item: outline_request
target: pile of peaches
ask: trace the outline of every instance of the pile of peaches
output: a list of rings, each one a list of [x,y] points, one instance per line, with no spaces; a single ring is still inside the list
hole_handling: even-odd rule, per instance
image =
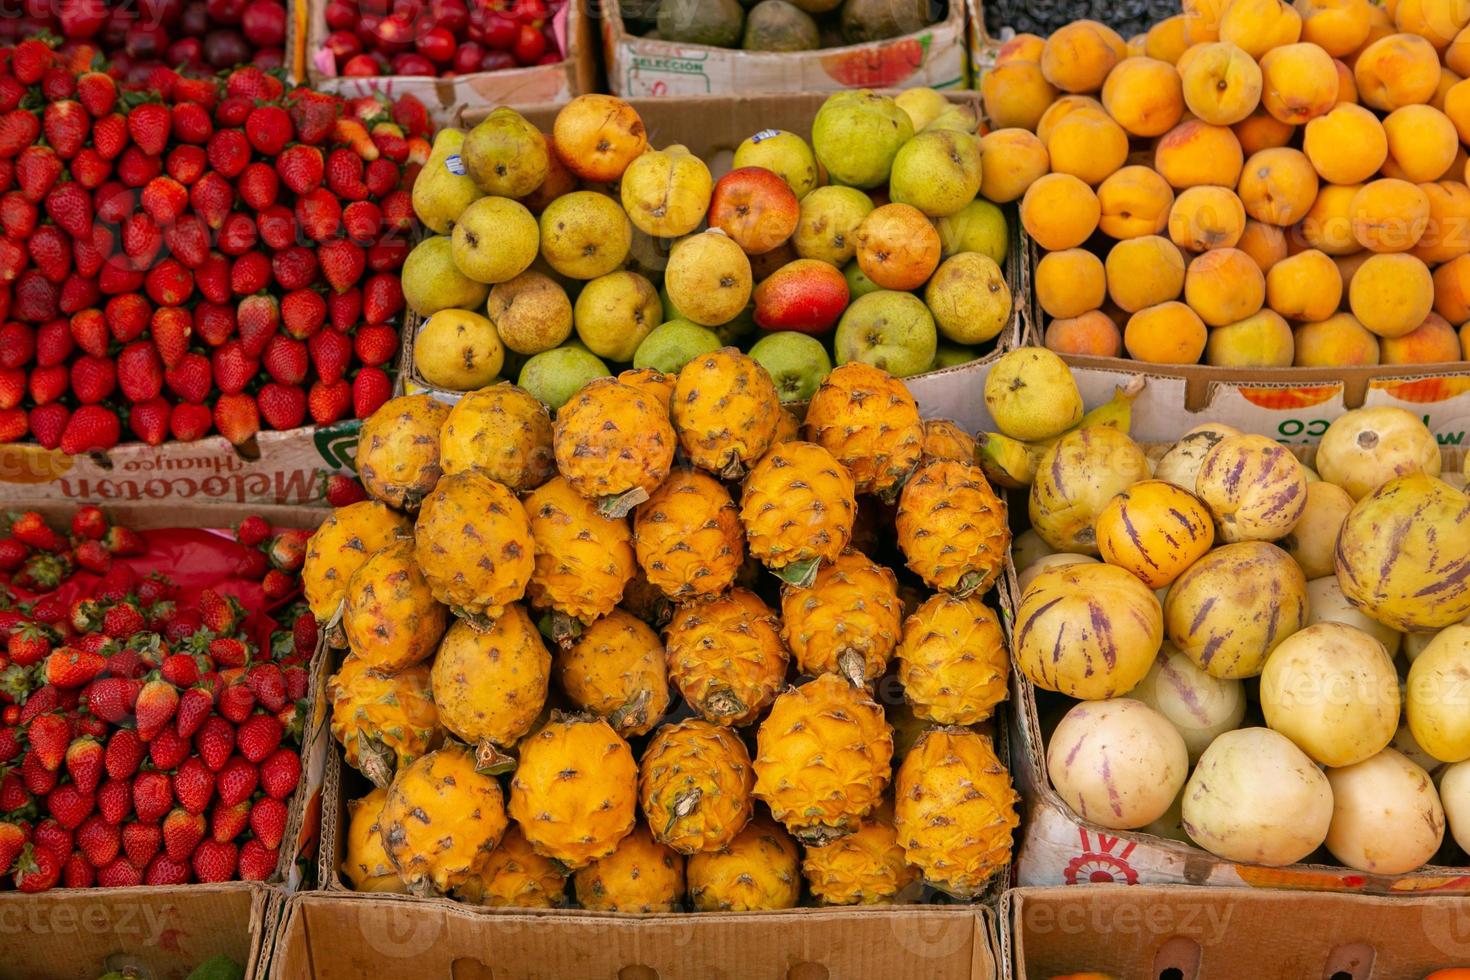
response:
[[[1470,4],[1460,0],[1296,0],[1183,0],[1183,11],[1128,41],[1098,21],[1074,21],[1045,39],[1021,34],[1005,45],[981,86],[990,125],[1009,134],[1010,157],[1027,175],[1019,206],[1023,227],[1038,248],[1033,291],[1046,320],[1045,344],[1060,353],[1232,367],[1336,366],[1459,362],[1470,353],[1470,203],[1464,142],[1470,139]]]

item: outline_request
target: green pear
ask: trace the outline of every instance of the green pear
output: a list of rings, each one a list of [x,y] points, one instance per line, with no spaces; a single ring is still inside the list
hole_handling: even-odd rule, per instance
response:
[[[464,138],[462,157],[467,174],[485,193],[512,198],[520,198],[530,194],[540,186],[550,172],[550,159],[546,142],[541,133],[514,109],[503,106],[494,110]]]
[[[461,130],[446,127],[436,135],[430,155],[413,186],[412,201],[415,213],[424,225],[437,234],[448,234],[463,210],[484,194],[465,171],[462,154],[465,135]]]
[[[889,186],[890,198],[893,202],[909,204],[932,218],[946,217],[960,211],[974,200],[980,189],[982,177],[982,157],[980,140],[972,134],[950,130],[933,130],[917,134],[900,148],[894,159]]]
[[[714,331],[685,319],[674,319],[657,326],[642,340],[631,360],[634,368],[652,368],[666,374],[677,374],[683,366],[696,357],[718,350],[724,345]]]
[[[912,119],[891,97],[868,90],[839,92],[829,97],[819,110],[813,122],[812,143],[817,160],[824,166],[833,182],[861,188],[877,187],[888,180],[894,158],[900,147],[914,135]]]
[[[902,378],[925,372],[934,361],[937,349],[937,332],[934,318],[922,300],[910,293],[880,290],[861,297],[851,304],[840,320],[833,341],[837,364],[861,361],[884,370],[897,377]]]
[[[539,253],[540,239],[537,220],[525,206],[507,197],[487,196],[477,200],[464,210],[454,228],[452,235],[452,257],[460,272],[469,278],[482,283],[500,283],[516,277],[528,269]]]
[[[447,236],[437,235],[425,239],[409,253],[401,270],[402,288],[407,305],[423,317],[443,309],[453,308],[476,309],[488,298],[489,286],[471,279],[460,272],[454,261],[452,240]]]
[[[525,361],[516,383],[554,411],[558,409],[589,381],[611,374],[604,362],[579,344],[570,344],[532,356]]]
[[[641,343],[663,319],[662,306],[656,289],[647,279],[637,273],[621,270],[588,281],[574,304],[574,325],[579,338],[591,352],[610,361],[627,362],[632,360]]]

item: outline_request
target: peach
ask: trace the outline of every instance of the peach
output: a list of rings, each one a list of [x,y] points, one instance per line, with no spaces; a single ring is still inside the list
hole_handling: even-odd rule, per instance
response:
[[[1093,20],[1078,20],[1067,24],[1053,32],[1045,41],[1040,60],[1040,67],[1047,81],[1062,91],[1073,93],[1093,92],[1099,90],[1108,74],[1126,55],[1126,43],[1112,28]]]
[[[1289,320],[1306,321],[1325,320],[1338,310],[1343,292],[1341,274],[1332,259],[1319,250],[1309,249],[1278,262],[1266,273],[1266,303],[1268,307]]]
[[[1445,94],[1442,110],[1454,126],[1461,141],[1470,140],[1470,80],[1461,80],[1452,86]]]
[[[912,290],[925,283],[937,267],[941,253],[941,239],[935,227],[922,212],[908,204],[892,203],[874,209],[859,224],[854,236],[857,246],[856,256],[860,269],[872,282],[885,289]]]
[[[1296,8],[1302,17],[1301,41],[1318,45],[1336,59],[1351,53],[1364,43],[1371,27],[1370,0],[1296,0]]]
[[[1399,337],[1409,333],[1422,323],[1431,310],[1434,298],[1434,283],[1428,267],[1416,257],[1399,253],[1373,254],[1358,268],[1349,285],[1349,305],[1355,317],[1368,329],[1381,338]]]
[[[1380,346],[1377,337],[1365,328],[1349,313],[1338,313],[1323,320],[1299,325],[1294,331],[1295,351],[1293,365],[1301,367],[1343,367],[1379,364]]]
[[[1146,42],[1146,35],[1141,33],[1132,35],[1126,40],[1125,59],[1147,57]]]
[[[1451,323],[1470,323],[1470,255],[1464,255],[1445,263],[1434,270],[1432,277],[1434,288],[1434,310]]]
[[[1458,32],[1452,42],[1442,51],[1442,59],[1444,67],[1455,72],[1462,77],[1470,77],[1470,26]]]
[[[1414,34],[1397,33],[1386,36],[1369,44],[1359,55],[1354,65],[1354,69],[1360,101],[1371,108],[1388,111],[1407,105],[1427,103],[1437,88],[1440,72],[1439,55],[1430,42]]]
[[[1161,135],[1179,122],[1184,108],[1180,75],[1171,63],[1146,57],[1131,57],[1119,63],[1107,76],[1101,94],[1104,107],[1117,123],[1132,136],[1149,137]]]
[[[1176,64],[1180,56],[1191,44],[1185,37],[1186,17],[1182,13],[1167,18],[1154,24],[1148,31],[1145,37],[1145,55],[1172,64]]]
[[[1439,51],[1447,48],[1460,31],[1470,22],[1470,0],[1398,0],[1394,10],[1394,22],[1399,31],[1424,37]]]
[[[1001,44],[997,50],[995,64],[999,65],[1015,61],[1039,63],[1045,43],[1044,37],[1029,33],[1019,33]]]
[[[1356,184],[1367,180],[1377,172],[1389,154],[1388,140],[1382,124],[1372,112],[1355,104],[1338,105],[1325,114],[1309,121],[1304,128],[1303,151],[1320,177],[1332,184]]]
[[[1264,274],[1278,262],[1287,257],[1287,243],[1285,233],[1279,227],[1254,220],[1247,219],[1241,236],[1235,247],[1243,251],[1254,260]]]
[[[1398,337],[1386,338],[1381,341],[1381,363],[1387,365],[1440,363],[1461,360],[1461,348],[1460,339],[1454,327],[1441,316],[1431,312],[1421,324],[1409,333]]]
[[[1176,189],[1209,184],[1234,187],[1239,179],[1243,158],[1240,143],[1230,128],[1208,124],[1196,119],[1187,119],[1158,139],[1155,149],[1155,169]]]
[[[1456,127],[1445,114],[1427,105],[1408,105],[1391,111],[1383,122],[1389,152],[1384,171],[1391,164],[1404,179],[1418,183],[1437,180],[1449,170],[1460,144]]]
[[[1191,44],[1214,41],[1219,39],[1219,23],[1222,11],[1227,4],[1227,0],[1181,0],[1182,15],[1185,19],[1184,37]]]
[[[1291,5],[1280,0],[1231,0],[1222,12],[1218,26],[1220,40],[1235,44],[1244,50],[1253,58],[1259,59],[1267,52],[1275,48],[1296,43],[1300,37],[1302,26],[1302,17]]]
[[[1463,80],[1461,76],[1447,68],[1442,68],[1435,92],[1429,103],[1433,107],[1445,113],[1445,101],[1450,90],[1459,82]]]
[[[1052,128],[1045,142],[1053,172],[1070,174],[1094,186],[1124,165],[1129,150],[1128,135],[1119,124],[1107,116],[1085,112],[1068,114]]]
[[[1047,314],[1055,318],[1075,317],[1101,306],[1106,296],[1107,282],[1102,260],[1085,249],[1075,248],[1045,253],[1038,262],[1033,275],[1033,287],[1038,303]]]
[[[1380,178],[1365,185],[1355,194],[1349,206],[1349,213],[1353,236],[1361,246],[1375,252],[1402,252],[1413,248],[1426,230],[1430,211],[1429,201],[1425,192],[1415,184],[1396,178]]]
[[[1210,365],[1236,368],[1257,367],[1290,367],[1294,358],[1294,340],[1291,328],[1280,315],[1271,310],[1261,310],[1252,315],[1210,331],[1205,354],[1205,362]]]
[[[1087,111],[1106,116],[1106,111],[1101,102],[1091,96],[1081,95],[1063,95],[1055,100],[1045,110],[1035,126],[1035,132],[1044,144],[1048,142],[1052,128],[1063,119],[1075,112]]]
[[[1360,250],[1349,254],[1332,257],[1338,267],[1345,292],[1350,291],[1352,281],[1358,271],[1367,260],[1377,254],[1366,250]]]
[[[1350,64],[1354,64],[1359,56],[1376,41],[1395,34],[1397,30],[1393,22],[1392,14],[1385,6],[1381,6],[1376,3],[1371,3],[1369,13],[1369,29],[1368,34],[1363,43],[1355,51],[1344,57]]]
[[[1350,206],[1361,187],[1357,185],[1329,185],[1320,186],[1315,203],[1298,225],[1296,231],[1307,246],[1320,250],[1331,256],[1349,255],[1360,250],[1361,246],[1353,234]]]
[[[707,219],[710,227],[722,230],[749,255],[759,255],[771,251],[788,239],[795,230],[800,218],[800,206],[795,194],[785,180],[772,171],[762,167],[743,167],[730,171],[715,183],[710,200]]]
[[[1179,297],[1185,276],[1185,261],[1177,247],[1167,239],[1154,235],[1119,241],[1109,251],[1105,266],[1108,296],[1120,310],[1128,313]]]
[[[1432,266],[1447,262],[1470,252],[1470,188],[1458,181],[1445,181],[1420,185],[1428,200],[1430,208],[1429,217],[1424,233],[1411,251],[1413,255]]]
[[[1044,144],[1035,134],[1024,128],[1003,128],[986,133],[981,139],[983,167],[982,172],[981,196],[995,203],[1005,203],[1019,199],[1034,181],[1049,171],[1049,157]]]
[[[1470,360],[1470,323],[1461,324],[1459,331],[1462,350],[1462,360]]]
[[[1290,144],[1298,131],[1298,127],[1278,120],[1263,109],[1259,108],[1249,116],[1231,127],[1241,145],[1243,152],[1248,155],[1267,149],[1286,146]]]
[[[1346,63],[1339,59],[1334,59],[1333,63],[1338,77],[1338,91],[1334,105],[1349,104],[1358,104],[1358,97],[1356,83],[1352,70]]]
[[[1174,199],[1173,191],[1161,176],[1147,166],[1134,165],[1121,168],[1103,181],[1096,190],[1101,210],[1099,229],[1116,240],[1156,234],[1166,226]],[[987,157],[986,167],[991,166]]]
[[[1250,257],[1238,249],[1222,248],[1203,253],[1192,260],[1186,271],[1184,287],[1185,299],[1206,324],[1219,327],[1249,317],[1263,306],[1265,294],[1265,279],[1260,269]]]
[[[1037,179],[1026,191],[1020,206],[1020,217],[1024,229],[1044,250],[1057,251],[1079,246],[1089,238],[1097,227],[1100,216],[1100,207],[1097,196],[1091,187],[1073,175],[1052,173]]]
[[[1283,147],[1264,150],[1252,155],[1245,163],[1237,190],[1247,213],[1254,219],[1282,226],[1293,224],[1309,211],[1317,196],[1319,183],[1317,174],[1305,154],[1296,149]]]
[[[991,125],[998,128],[1011,128],[1034,129],[1045,111],[1059,93],[1047,80],[1036,62],[1018,60],[996,65],[984,73],[981,80],[981,96],[985,114]]]
[[[1121,354],[1122,340],[1118,328],[1112,318],[1100,310],[1092,310],[1077,317],[1056,319],[1049,324],[1045,332],[1045,346],[1058,353],[1085,356],[1116,357]]]
[[[1239,197],[1231,189],[1209,185],[1203,185],[1186,189],[1177,196],[1168,216],[1169,237],[1174,244],[1190,252],[1199,253],[1214,248],[1235,246],[1244,232],[1246,217],[1245,209]]]
[[[1283,122],[1299,125],[1330,110],[1336,102],[1338,90],[1337,71],[1332,58],[1322,49],[1313,44],[1297,43],[1272,49],[1263,56],[1260,63],[1263,79],[1262,104],[1271,115]]]
[[[1192,51],[1180,72],[1183,100],[1193,114],[1204,122],[1214,125],[1230,125],[1247,118],[1258,105],[1262,88],[1262,74],[1255,60],[1244,50],[1233,44],[1221,41],[1200,46]]]
[[[1129,318],[1123,334],[1123,342],[1130,356],[1141,362],[1160,364],[1193,364],[1198,362],[1206,347],[1208,330],[1197,314],[1186,304],[1176,301],[1168,301],[1137,311]]]

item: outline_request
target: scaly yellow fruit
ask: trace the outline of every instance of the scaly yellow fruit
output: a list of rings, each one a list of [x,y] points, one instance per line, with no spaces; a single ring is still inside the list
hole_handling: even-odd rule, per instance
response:
[[[1195,492],[1214,514],[1220,541],[1228,543],[1243,541],[1274,541],[1290,533],[1306,506],[1306,473],[1297,458],[1284,446],[1264,436],[1244,434],[1224,438],[1206,455],[1197,474]]]
[[[867,694],[834,674],[824,674],[799,688],[793,688],[778,697],[757,732],[755,795],[769,805],[773,816],[804,843],[821,844],[856,830],[860,820],[878,806],[890,777],[893,742],[883,711]]]
[[[744,481],[740,514],[752,556],[792,585],[811,585],[820,562],[834,562],[850,542],[857,509],[854,484],[850,474],[827,450],[811,443],[793,442],[773,447],[752,469]]]
[[[718,849],[729,843],[751,818],[754,771],[743,740],[727,728],[697,718],[661,727],[644,750],[639,781],[640,804],[655,838],[683,855]]]
[[[604,518],[591,501],[577,493],[563,477],[556,476],[525,497],[523,502],[535,548],[534,570],[526,589],[532,606],[552,611],[586,624],[613,611],[636,567],[631,531],[625,518]]]
[[[477,471],[520,494],[538,487],[555,473],[551,419],[546,406],[528,392],[506,381],[463,395],[449,412],[441,431],[441,466],[445,475]]]
[[[461,620],[451,625],[442,642],[432,668],[432,691],[443,727],[475,750],[477,766],[487,772],[503,771],[513,762],[500,751],[513,745],[531,729],[546,700],[551,658],[537,629],[521,605],[510,605],[483,633]]]
[[[684,857],[655,840],[647,827],[640,824],[620,842],[614,852],[575,872],[574,887],[578,902],[589,910],[632,913],[677,912],[685,890]]]
[[[721,593],[730,587],[744,559],[744,539],[738,511],[728,492],[717,480],[697,470],[680,469],[673,472],[635,511],[633,531],[637,559],[649,582],[677,601]]]
[[[485,869],[489,857],[508,827],[500,785],[495,778],[478,772],[471,754],[461,746],[450,744],[419,758],[398,774],[388,792],[379,821],[382,842],[397,872],[412,894],[448,893]]]
[[[455,889],[455,897],[461,901],[486,907],[535,909],[554,908],[565,904],[566,869],[556,861],[536,853],[526,840],[517,824],[512,823],[487,861],[484,868]]]
[[[1048,450],[1039,463],[1028,501],[1029,513],[1033,528],[1055,550],[1096,556],[1098,552],[1094,522],[1097,516],[1116,494],[1149,476],[1147,460],[1142,450],[1128,435],[1111,426],[1095,426],[1068,432]]]
[[[579,494],[599,501],[607,516],[623,516],[656,489],[668,475],[676,447],[676,437],[665,406],[645,390],[622,384],[609,377],[589,382],[558,410],[554,432],[554,449],[558,470]]]
[[[314,617],[323,625],[332,622],[341,607],[351,575],[367,558],[399,537],[412,534],[412,520],[377,501],[361,501],[335,510],[326,518],[309,539],[301,577],[306,600]],[[346,647],[346,637],[339,627],[327,630],[327,639],[336,647]]]
[[[890,496],[918,463],[923,452],[924,431],[916,403],[904,384],[880,369],[858,362],[851,362],[834,369],[823,382],[809,404],[803,428],[808,440],[825,448],[849,469],[859,492]]]
[[[441,475],[440,432],[449,413],[449,407],[426,394],[401,396],[387,401],[362,423],[355,462],[364,487],[371,496],[399,510],[416,511],[421,501],[433,488]]]
[[[345,762],[368,777],[376,786],[385,787],[391,783],[394,773],[437,746],[444,735],[431,691],[430,669],[427,664],[415,665],[393,675],[378,674],[356,657],[348,656],[336,674],[329,678],[326,691],[331,705],[331,732],[343,747]]]
[[[976,461],[977,447],[975,438],[966,432],[956,422],[946,419],[929,419],[923,421],[923,435],[922,456],[923,460],[944,459],[971,464]]]
[[[1220,546],[1199,559],[1173,582],[1162,609],[1168,638],[1201,669],[1215,678],[1240,679],[1258,676],[1274,647],[1306,625],[1308,608],[1307,583],[1299,565],[1283,550],[1269,543],[1250,541]]]
[[[639,619],[619,608],[585,628],[555,661],[562,689],[578,708],[606,718],[618,732],[626,737],[646,734],[660,721],[670,704],[665,652],[656,633]]]
[[[779,632],[777,617],[754,593],[735,587],[723,595],[679,605],[665,632],[669,675],[688,704],[704,718],[722,725],[740,726],[755,720],[775,698],[787,672],[788,654]]]
[[[618,382],[641,391],[652,397],[668,412],[674,388],[675,378],[653,368],[642,368],[623,371],[615,377]]]
[[[384,673],[394,673],[421,662],[432,655],[447,625],[448,610],[435,600],[421,571],[414,561],[414,544],[405,537],[374,553],[356,570],[349,582],[342,622],[353,655],[371,668]]]
[[[797,441],[802,438],[801,431],[802,423],[791,408],[783,405],[778,419],[776,432],[772,440],[772,447],[787,442]]]
[[[802,870],[814,897],[823,905],[889,904],[918,879],[918,871],[908,863],[890,816],[875,815],[863,820],[856,831],[823,846],[806,848]]]
[[[1006,641],[995,613],[977,597],[961,598],[942,593],[930,597],[905,621],[902,638],[897,651],[898,675],[916,716],[939,724],[972,725],[992,716],[995,706],[1006,698],[1010,663]]]
[[[376,893],[403,893],[407,890],[397,873],[384,846],[378,821],[388,794],[387,788],[377,787],[362,798],[347,801],[348,820],[344,842],[345,856],[340,869],[353,891]]]
[[[1215,534],[1212,516],[1208,508],[1193,494],[1165,480],[1143,480],[1117,494],[1103,509],[1095,521],[1096,540],[1103,561],[1127,569],[1152,589],[1165,588],[1213,546]]]
[[[687,861],[686,870],[690,901],[696,911],[752,911],[794,908],[800,898],[801,884],[797,846],[782,828],[764,815],[754,820],[725,848],[696,854]]]
[[[692,464],[727,479],[737,478],[769,449],[775,436],[781,410],[779,394],[767,370],[758,362],[734,348],[728,347],[692,359],[680,370],[673,393],[671,416],[682,447]]]
[[[474,472],[444,477],[424,501],[415,528],[415,557],[435,598],[451,607],[452,612],[483,627],[524,596],[534,568],[534,544],[525,510],[519,500],[503,485]]]
[[[921,464],[902,488],[895,522],[899,545],[905,556],[908,567],[933,588],[964,596],[987,592],[1005,566],[1011,538],[1004,503],[995,495],[979,466],[966,462],[935,460]]]
[[[803,673],[812,675],[836,673],[854,685],[863,686],[883,675],[901,634],[903,610],[893,572],[850,549],[831,563],[820,568],[810,588],[782,587],[782,636]]]

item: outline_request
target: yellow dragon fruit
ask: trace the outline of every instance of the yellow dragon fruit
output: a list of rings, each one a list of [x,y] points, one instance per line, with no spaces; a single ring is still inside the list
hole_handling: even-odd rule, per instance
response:
[[[396,871],[413,894],[449,893],[485,869],[490,855],[508,828],[501,787],[494,777],[478,773],[472,755],[461,746],[450,744],[419,758],[398,774],[388,791],[379,823],[383,844]]]
[[[353,891],[377,893],[403,893],[408,890],[398,875],[384,846],[378,821],[388,794],[387,788],[379,787],[374,789],[363,798],[347,801],[348,819],[344,844],[346,853],[340,869]]]
[[[728,347],[691,359],[679,372],[672,399],[672,421],[685,454],[695,466],[728,479],[739,478],[772,444],[780,421],[781,409],[779,394],[767,370],[755,360],[733,348]]]
[[[862,821],[856,831],[823,846],[805,848],[802,870],[814,897],[823,905],[890,904],[919,880],[917,870],[908,864],[889,815],[876,813]]]
[[[819,563],[834,561],[849,544],[856,515],[855,486],[846,468],[821,447],[803,441],[774,446],[747,475],[742,493],[741,520],[745,527],[750,553],[789,584],[805,587],[813,583]]]
[[[801,421],[791,408],[783,405],[778,419],[776,431],[771,446],[801,440]]]
[[[995,706],[1007,697],[1010,658],[1005,638],[995,613],[976,597],[961,598],[943,593],[928,598],[905,622],[898,652],[898,675],[915,715],[922,719],[946,725],[972,725],[992,716]]]
[[[891,496],[918,463],[923,452],[924,430],[914,399],[903,384],[880,369],[858,362],[849,362],[829,373],[808,405],[804,428],[808,440],[824,447],[850,470],[859,492]]]
[[[850,549],[833,562],[820,568],[810,588],[782,587],[782,635],[802,672],[813,676],[828,673],[839,674],[851,684],[863,686],[883,675],[901,633],[903,610],[893,572]]]
[[[609,378],[600,378],[581,388],[558,410],[554,432],[554,449],[558,470],[579,494],[598,501],[605,515],[621,517],[652,493],[669,474],[677,442],[666,408],[652,394]]]
[[[517,824],[512,822],[480,873],[473,875],[455,889],[455,897],[465,902],[486,907],[535,909],[554,908],[565,904],[566,869],[557,862],[536,853],[525,838]]]
[[[480,390],[464,394],[449,412],[441,433],[441,466],[445,475],[476,471],[520,494],[542,485],[555,471],[552,423],[546,406],[523,389],[509,383],[500,383]]]
[[[956,423],[946,419],[923,420],[923,434],[922,457],[924,461],[940,459],[973,464],[976,460],[977,446],[976,440]]]
[[[819,845],[856,830],[861,819],[878,806],[890,778],[893,741],[882,709],[860,690],[835,675],[825,674],[799,688],[792,688],[778,697],[758,730],[754,794],[769,805],[773,816],[803,843]]]
[[[655,398],[665,411],[669,411],[674,388],[675,378],[652,368],[626,370],[616,376],[616,381],[639,390]]]
[[[997,498],[978,465],[937,459],[921,465],[902,488],[895,522],[900,546],[909,567],[931,587],[963,596],[987,592],[1005,566],[1011,539],[1004,503]]]
[[[306,600],[313,615],[320,623],[334,625],[327,632],[327,639],[338,648],[346,647],[346,635],[334,621],[342,605],[351,575],[372,554],[391,543],[398,537],[412,534],[412,520],[377,501],[361,501],[335,510],[327,517],[309,539],[301,577]]]
[[[355,462],[364,487],[371,496],[399,510],[416,511],[423,497],[431,491],[441,475],[440,432],[449,413],[449,407],[426,394],[400,396],[387,401],[362,423]]]
[[[346,658],[338,672],[329,679],[326,691],[331,705],[331,732],[343,747],[345,761],[368,777],[376,786],[387,787],[394,773],[437,746],[444,735],[431,692],[430,671],[428,664],[415,665],[393,675],[378,674],[353,655]]]
[[[648,580],[671,598],[680,601],[702,595],[719,594],[730,587],[744,559],[744,537],[737,508],[721,483],[694,469],[676,469],[635,513],[633,533],[638,561]]]
[[[634,831],[622,840],[612,854],[593,862],[575,873],[574,888],[578,902],[588,910],[634,913],[676,912],[685,893],[684,857],[655,840],[647,827],[640,824]]]
[[[576,870],[611,853],[634,826],[637,809],[637,767],[628,744],[601,718],[554,713],[550,722],[520,744],[520,759],[511,782],[509,811],[537,852]]]
[[[534,569],[534,545],[527,516],[521,502],[503,485],[473,472],[443,478],[423,503],[415,528],[415,557],[435,598],[478,626],[485,627],[509,605],[522,599]]]
[[[789,655],[779,635],[776,615],[753,593],[736,587],[723,595],[680,605],[669,624],[665,634],[669,676],[690,706],[704,718],[723,725],[740,726],[754,721],[776,696],[786,676]]]
[[[936,728],[924,734],[903,761],[896,778],[895,827],[909,862],[919,868],[928,884],[965,901],[978,896],[1009,860],[1013,833],[1018,825],[1018,798],[1005,765],[997,758],[990,738],[964,728]]]
[[[353,655],[373,669],[385,673],[393,673],[423,661],[432,655],[447,625],[447,608],[435,600],[421,571],[415,563],[413,542],[404,537],[375,553],[356,570],[349,582],[342,621]]]
[[[475,752],[477,765],[484,772],[506,771],[514,762],[503,753],[531,729],[546,700],[551,658],[538,631],[521,605],[511,605],[482,633],[463,621],[456,621],[446,633],[432,667],[432,691],[442,725],[457,738],[469,744]]]
[[[624,588],[621,607],[642,621],[657,629],[665,625],[669,620],[673,611],[673,605],[663,591],[649,582],[641,567],[635,567],[635,573]]]
[[[535,547],[534,571],[526,589],[532,605],[586,624],[613,611],[636,567],[631,531],[625,518],[603,518],[593,503],[575,492],[564,478],[556,476],[526,497],[523,502]]]
[[[671,703],[664,648],[657,635],[648,625],[624,610],[616,609],[584,629],[555,662],[562,689],[578,708],[607,719],[618,732],[626,737],[646,734],[659,722]]]
[[[686,864],[686,876],[691,904],[696,911],[755,911],[793,908],[798,904],[801,888],[798,848],[788,834],[776,823],[763,815],[753,820],[726,848],[694,854]]]
[[[698,719],[690,719],[660,728],[644,751],[640,775],[640,804],[655,837],[683,855],[721,848],[735,837],[751,817],[754,774],[745,743],[729,729]]]

